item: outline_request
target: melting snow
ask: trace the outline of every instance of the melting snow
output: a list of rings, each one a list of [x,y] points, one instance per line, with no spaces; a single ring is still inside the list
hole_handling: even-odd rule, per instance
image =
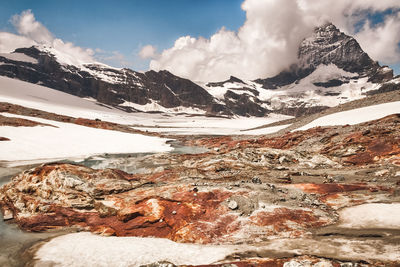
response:
[[[104,237],[87,233],[75,233],[55,238],[41,247],[36,254],[36,258],[42,263],[48,261],[55,262],[57,266],[138,266],[163,261],[167,261],[179,265],[199,265],[215,263],[222,260],[227,256],[235,251],[233,246],[214,246],[176,243],[167,239],[128,237]]]
[[[400,229],[400,203],[387,204],[381,203],[373,203],[367,204],[345,208],[339,211],[340,219],[341,223],[339,225],[340,227],[349,228],[379,228]]]
[[[0,113],[5,116],[23,118],[55,126],[16,127],[4,126],[0,127],[0,136],[5,136],[12,141],[1,142],[0,160],[12,161],[46,159],[54,159],[76,157],[107,153],[132,153],[155,152],[165,152],[173,149],[165,143],[168,139],[163,139],[156,137],[151,137],[138,134],[133,134],[87,127],[69,123],[64,123],[32,117],[22,116],[11,114]]]
[[[58,237],[45,244],[36,252],[35,257],[38,261],[36,266],[55,263],[55,266],[138,266],[163,261],[167,261],[179,265],[203,265],[221,262],[229,255],[239,252],[253,251],[268,252],[272,255],[276,253],[281,254],[285,252],[297,254],[306,254],[319,255],[326,257],[347,259],[396,261],[400,260],[399,246],[395,244],[386,244],[380,240],[372,239],[366,240],[323,237],[319,240],[300,238],[278,239],[265,242],[261,245],[256,247],[245,245],[224,245],[214,246],[210,245],[182,244],[165,239],[130,237],[104,237],[87,233],[75,233]]]

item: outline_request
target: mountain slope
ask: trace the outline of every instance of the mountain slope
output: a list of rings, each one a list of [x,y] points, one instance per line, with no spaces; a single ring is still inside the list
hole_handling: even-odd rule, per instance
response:
[[[213,101],[213,97],[204,89],[189,80],[178,77],[166,71],[155,72],[151,71],[143,73],[137,72],[127,69],[118,69],[95,63],[76,66],[63,63],[54,55],[37,47],[17,49],[13,54],[0,54],[0,75],[16,78],[21,80],[39,84],[81,97],[91,97],[103,103],[129,110],[140,110],[140,106],[153,103],[168,109],[179,107],[190,107],[200,113],[210,112],[217,110],[229,114],[231,113]],[[138,105],[128,105],[133,103]]]
[[[73,63],[61,52],[48,47],[40,47],[20,48],[9,54],[0,54],[0,75],[18,79],[32,83],[39,84],[77,96],[94,98],[99,102],[128,111],[204,114],[213,115],[267,116],[271,112],[294,116],[312,114],[346,102],[362,98],[369,94],[398,90],[399,81],[393,78],[393,71],[387,67],[382,67],[365,53],[355,39],[343,33],[333,25],[329,23],[315,29],[314,33],[300,44],[298,54],[298,62],[274,77],[252,81],[244,81],[236,77],[220,82],[197,84],[187,79],[178,77],[167,71],[150,71],[143,73],[127,69],[118,69],[99,63]]]

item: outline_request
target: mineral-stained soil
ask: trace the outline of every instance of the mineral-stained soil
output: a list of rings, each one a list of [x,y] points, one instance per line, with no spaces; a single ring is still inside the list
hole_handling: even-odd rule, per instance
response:
[[[365,237],[374,237],[384,244],[387,237],[355,230],[344,232],[334,227],[340,220],[338,209],[368,203],[389,203],[400,202],[400,115],[392,115],[382,119],[352,126],[316,128],[305,131],[290,132],[278,137],[260,137],[247,139],[231,137],[217,137],[188,140],[191,145],[210,147],[210,152],[192,155],[157,154],[138,159],[155,165],[142,174],[129,174],[116,169],[95,170],[84,166],[61,163],[45,164],[15,176],[11,182],[0,188],[0,205],[5,219],[16,223],[23,229],[30,231],[44,231],[55,228],[72,227],[104,235],[152,237],[167,238],[177,242],[208,244],[246,244],[254,246],[276,239],[309,240],[321,238],[321,229],[333,227],[326,235],[351,236],[359,241]],[[243,253],[226,261],[240,266],[346,266],[341,255],[321,255],[317,253],[295,258],[291,255],[280,256],[259,252]],[[368,258],[353,258],[362,266],[399,266],[400,262],[392,259],[384,260],[371,254]],[[331,265],[314,265],[324,256]],[[310,265],[294,265],[301,260],[311,261]]]

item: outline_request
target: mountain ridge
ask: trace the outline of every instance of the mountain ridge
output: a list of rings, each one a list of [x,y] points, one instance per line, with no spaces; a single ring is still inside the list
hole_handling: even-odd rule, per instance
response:
[[[99,102],[132,112],[149,112],[194,113],[207,115],[250,116],[264,117],[272,112],[296,116],[315,113],[335,105],[363,97],[370,91],[378,93],[381,87],[392,90],[398,90],[397,82],[393,82],[393,71],[387,67],[382,67],[365,53],[354,38],[343,33],[332,24],[328,23],[315,29],[311,36],[303,40],[299,47],[297,63],[273,77],[248,81],[232,76],[227,81],[199,84],[177,76],[165,70],[157,72],[152,70],[143,73],[124,68],[120,69],[97,63],[74,65],[62,63],[51,50],[38,47],[20,48],[9,54],[0,54],[0,75],[35,83],[78,96],[94,98]],[[387,85],[388,81],[393,86]]]

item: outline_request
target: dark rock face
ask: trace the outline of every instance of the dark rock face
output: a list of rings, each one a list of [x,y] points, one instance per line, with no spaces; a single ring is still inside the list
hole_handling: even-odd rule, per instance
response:
[[[379,68],[379,64],[371,59],[361,48],[357,41],[353,38],[343,33],[332,24],[329,23],[315,29],[313,36],[304,40],[301,44],[298,52],[299,62],[298,66],[302,69],[313,69],[322,64],[334,64],[345,71],[359,73],[360,75],[365,74],[369,74],[370,72]]]
[[[312,71],[309,70],[301,71],[296,68],[296,66],[291,66],[290,70],[285,70],[273,77],[264,79],[258,79],[254,81],[262,85],[263,87],[269,89],[276,89],[283,86],[291,84],[304,77],[305,77],[311,73]]]
[[[269,112],[269,111],[261,106],[260,103],[254,102],[253,102],[251,98],[252,97],[247,94],[240,94],[242,95],[237,94],[230,90],[228,90],[224,96],[226,105],[229,109],[233,111],[233,113],[242,116],[252,116],[250,115],[259,116],[263,116]]]
[[[224,84],[229,82],[230,83],[240,83],[245,84],[245,82],[240,79],[233,76],[231,76],[230,79],[227,80],[222,82],[211,82],[205,85],[208,87],[213,87],[224,86]]]

